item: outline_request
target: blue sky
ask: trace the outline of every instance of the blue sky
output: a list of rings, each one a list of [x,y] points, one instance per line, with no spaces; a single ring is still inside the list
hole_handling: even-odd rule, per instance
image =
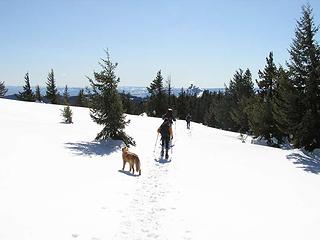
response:
[[[93,71],[100,71],[98,63],[99,59],[105,57],[104,49],[108,48],[113,61],[119,63],[116,73],[120,78],[120,86],[148,86],[161,68],[165,80],[170,75],[174,87],[185,87],[192,83],[201,87],[222,87],[229,82],[236,70],[250,68],[255,79],[259,69],[263,69],[266,58],[270,51],[274,52],[275,63],[284,65],[289,56],[287,51],[291,44],[297,19],[301,17],[301,6],[308,2],[301,0],[275,0],[261,1],[255,0],[187,1],[120,0],[116,1],[88,0],[23,1],[7,0],[0,0],[0,81],[5,81],[5,85],[23,85],[25,72],[29,72],[32,85],[44,86],[49,70],[54,68],[57,86],[84,87],[89,85],[86,76],[93,77]],[[308,0],[314,11],[315,23],[320,25],[320,0]]]

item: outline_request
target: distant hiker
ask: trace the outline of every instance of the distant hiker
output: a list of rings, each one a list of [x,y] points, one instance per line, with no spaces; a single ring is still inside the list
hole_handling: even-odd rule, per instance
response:
[[[169,107],[166,113],[166,114],[163,115],[162,118],[163,119],[165,120],[167,118],[170,124],[169,126],[171,134],[172,132],[172,127],[173,121],[176,121],[175,117],[173,115],[173,110],[170,108]],[[170,139],[174,138],[173,137],[173,134],[172,133]]]
[[[167,160],[169,156],[168,153],[170,140],[172,137],[172,129],[169,127],[171,126],[170,121],[168,118],[165,118],[164,121],[158,129],[157,131],[161,134],[161,144],[162,148],[161,153],[161,157],[163,157],[164,153],[164,147],[166,151],[165,155],[165,157]]]
[[[187,129],[190,129],[191,116],[189,113],[186,117],[187,127]]]

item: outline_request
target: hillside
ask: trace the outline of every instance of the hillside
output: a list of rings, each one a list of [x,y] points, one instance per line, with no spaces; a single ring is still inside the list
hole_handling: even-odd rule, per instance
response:
[[[126,130],[137,141],[137,146],[130,149],[139,155],[142,163],[142,175],[138,177],[122,171],[121,143],[117,141],[96,142],[92,140],[101,128],[91,121],[88,108],[72,107],[74,124],[63,124],[60,110],[63,106],[0,99],[1,152],[0,161],[0,239],[64,240],[141,239],[235,239],[251,240],[262,239],[318,239],[318,229],[320,222],[320,166],[318,157],[306,155],[299,150],[284,150],[243,143],[239,139],[239,134],[206,127],[199,124],[191,123],[191,131],[187,131],[185,122],[178,120],[174,129],[174,146],[171,153],[170,161],[158,161],[159,148],[153,153],[157,136],[156,129],[161,123],[161,119],[138,116],[126,116],[132,121]]]

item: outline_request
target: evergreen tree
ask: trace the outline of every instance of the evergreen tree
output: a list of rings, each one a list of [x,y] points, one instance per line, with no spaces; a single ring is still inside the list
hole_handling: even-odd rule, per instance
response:
[[[5,87],[4,80],[2,83],[0,80],[0,97],[2,97],[6,94],[7,90]]]
[[[42,98],[39,85],[36,86],[35,96],[35,100],[39,102],[41,102]]]
[[[294,129],[293,127],[295,122],[297,122],[301,118],[300,113],[295,110],[296,108],[300,109],[302,107],[298,105],[302,103],[299,99],[299,96],[291,81],[289,81],[289,73],[280,67],[278,71],[278,80],[277,85],[275,89],[272,107],[273,118],[276,126],[282,137],[288,137],[294,133]]]
[[[273,60],[273,54],[274,53],[270,52],[269,57],[265,58],[267,63],[263,71],[258,72],[259,77],[259,81],[256,80],[258,87],[258,96],[251,99],[245,111],[248,113],[248,118],[250,127],[253,131],[254,135],[258,136],[262,136],[270,142],[271,137],[275,136],[279,138],[280,136],[277,130],[273,116],[272,105],[278,78],[277,73],[277,68]]]
[[[221,94],[221,97],[217,99],[214,109],[214,114],[216,122],[216,127],[219,128],[227,130],[236,130],[234,121],[232,119],[230,115],[230,114],[233,104],[232,100],[231,95],[227,87],[225,87],[225,90],[223,94]]]
[[[254,96],[254,90],[253,86],[252,77],[250,70],[248,68],[244,73],[242,69],[239,69],[234,75],[233,79],[230,82],[229,87],[226,91],[230,98],[232,104],[231,109],[230,116],[234,123],[233,129],[241,132],[245,132],[249,130],[248,115],[245,110],[247,105],[250,98]]]
[[[134,114],[134,104],[132,100],[129,98],[133,97],[129,94],[126,94],[124,91],[120,94],[123,107],[124,112],[128,114]]]
[[[296,147],[306,147],[306,149],[311,150],[317,147],[320,147],[320,71],[320,49],[315,37],[318,30],[314,23],[311,5],[302,6],[302,17],[297,22],[295,33],[295,37],[289,51],[290,55],[290,61],[288,65],[290,72],[289,78],[298,95],[298,102],[295,108],[296,111],[291,118],[297,121],[293,121],[294,137],[294,142]]]
[[[242,69],[239,69],[234,75],[232,80],[230,81],[228,90],[233,100],[236,102],[240,101],[242,97],[248,98],[253,96],[254,94],[254,90],[253,86],[252,77],[250,70],[248,68],[244,73]]]
[[[109,53],[110,52],[106,51],[107,59],[101,59],[102,63],[99,63],[103,70],[99,72],[94,72],[94,79],[88,78],[93,92],[90,95],[90,115],[94,122],[104,126],[101,132],[96,135],[96,140],[111,138],[111,139],[122,140],[128,145],[135,145],[134,140],[125,133],[124,130],[125,126],[130,122],[125,120],[122,104],[120,96],[117,91],[117,86],[120,80],[115,74],[115,70],[117,66],[117,63],[113,64],[110,59]]]
[[[272,115],[272,111],[269,107],[269,106],[264,100],[264,99],[257,95],[250,99],[249,99],[245,108],[245,110],[246,114],[247,112],[250,129],[256,137],[264,137],[271,145],[271,137],[273,137],[273,133],[272,129],[275,128],[273,125],[270,125],[272,120],[273,120]]]
[[[196,97],[197,114],[196,119],[197,121],[205,124],[208,125],[208,122],[212,123],[214,117],[213,114],[212,116],[214,107],[213,100],[213,95],[208,90],[204,90],[201,95],[200,97]],[[207,116],[208,112],[212,113],[210,117],[208,115]]]
[[[69,99],[70,95],[69,94],[67,85],[66,84],[65,89],[63,95],[63,101],[64,105],[69,105]]]
[[[85,107],[89,106],[88,105],[88,102],[83,89],[79,90],[79,93],[76,100],[76,106]]]
[[[215,115],[215,110],[214,101],[212,101],[204,115],[203,123],[208,126],[210,127],[214,127],[216,126]]]
[[[47,85],[46,92],[46,97],[49,102],[49,103],[54,104],[58,104],[59,100],[58,102],[59,97],[54,76],[54,72],[52,68],[48,75],[47,80],[48,80],[46,84]]]
[[[72,115],[73,115],[72,111],[69,105],[68,105],[64,107],[62,111],[61,109],[64,123],[68,123],[67,124],[73,123],[72,119]]]
[[[19,93],[20,94],[16,95],[18,99],[19,100],[24,101],[28,101],[30,102],[35,101],[35,96],[31,88],[30,84],[29,73],[26,73],[25,77],[25,85],[23,87],[23,92],[19,92]]]
[[[163,86],[163,78],[161,74],[161,70],[159,70],[156,77],[147,89],[150,95],[149,98],[148,104],[149,112],[152,113],[155,111],[155,116],[160,117],[165,113],[167,108],[166,99],[166,95],[165,90]]]
[[[181,88],[181,90],[177,99],[177,108],[176,106],[178,113],[178,118],[183,119],[185,119],[189,111],[187,103],[187,97],[185,92],[183,88]]]
[[[258,92],[260,96],[264,98],[267,103],[271,102],[274,94],[275,88],[277,84],[277,68],[274,62],[273,57],[273,52],[269,52],[269,59],[267,56],[266,60],[266,64],[267,63],[263,71],[258,70],[260,71],[258,73],[260,80],[256,82],[259,88]]]

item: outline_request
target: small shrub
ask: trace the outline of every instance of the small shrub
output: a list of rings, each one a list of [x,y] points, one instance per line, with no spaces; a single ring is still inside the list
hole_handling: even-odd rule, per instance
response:
[[[73,114],[71,109],[69,105],[67,106],[65,106],[63,110],[61,110],[63,118],[64,118],[63,121],[63,122],[68,124],[73,123],[72,120],[72,114]]]

